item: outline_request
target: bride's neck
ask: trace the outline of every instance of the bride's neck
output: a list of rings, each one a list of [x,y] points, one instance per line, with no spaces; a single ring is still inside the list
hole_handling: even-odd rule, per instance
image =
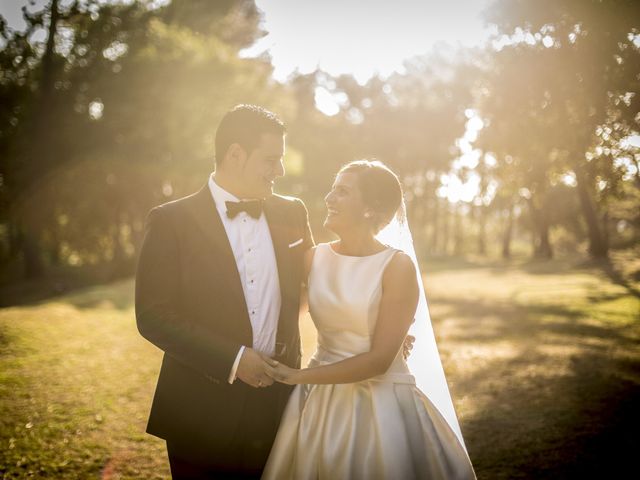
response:
[[[380,251],[383,246],[372,234],[364,234],[360,232],[354,233],[352,234],[340,234],[338,243],[336,241],[336,251],[342,254],[352,256],[366,256]]]

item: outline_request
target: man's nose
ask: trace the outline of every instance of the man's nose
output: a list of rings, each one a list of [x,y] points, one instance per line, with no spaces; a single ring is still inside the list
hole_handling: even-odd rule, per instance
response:
[[[324,198],[325,203],[328,207],[332,199],[332,192],[329,192]]]

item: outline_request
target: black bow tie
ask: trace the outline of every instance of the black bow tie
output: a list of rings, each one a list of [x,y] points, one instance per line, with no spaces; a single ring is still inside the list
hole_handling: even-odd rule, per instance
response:
[[[227,208],[227,216],[232,219],[236,217],[239,212],[243,211],[250,215],[252,218],[257,219],[259,218],[262,212],[263,205],[263,200],[249,200],[245,201],[234,202],[230,201],[226,201],[225,204]]]

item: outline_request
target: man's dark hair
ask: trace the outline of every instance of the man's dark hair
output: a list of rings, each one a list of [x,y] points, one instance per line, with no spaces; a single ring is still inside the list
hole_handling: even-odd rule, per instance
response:
[[[258,145],[262,134],[270,134],[283,135],[287,132],[284,124],[274,113],[259,106],[247,104],[241,104],[234,107],[225,114],[217,128],[215,140],[215,160],[217,164],[222,162],[230,145],[236,143],[240,145],[250,154]]]

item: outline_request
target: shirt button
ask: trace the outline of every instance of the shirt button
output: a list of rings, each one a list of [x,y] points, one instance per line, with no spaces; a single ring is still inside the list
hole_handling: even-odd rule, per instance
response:
[[[254,282],[253,278],[251,281],[250,279],[250,283],[253,284]]]
[[[254,315],[255,315],[255,310],[252,310],[251,314]]]
[[[250,248],[248,248],[248,252],[251,252],[253,250]]]

